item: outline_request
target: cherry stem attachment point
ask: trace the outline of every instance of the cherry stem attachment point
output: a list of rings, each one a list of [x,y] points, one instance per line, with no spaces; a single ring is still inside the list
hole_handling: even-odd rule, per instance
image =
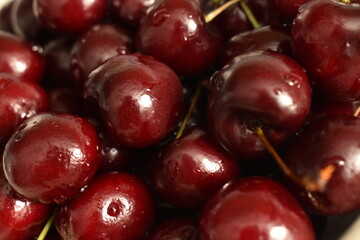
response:
[[[245,0],[232,0],[227,2],[218,8],[212,11],[205,16],[205,22],[209,23],[210,22],[220,14],[232,5],[239,2],[243,2]]]
[[[207,81],[206,80],[204,81],[200,81],[198,85],[194,96],[192,100],[191,104],[185,117],[176,135],[175,139],[177,139],[181,137],[189,120],[194,109],[199,99],[204,85]]]
[[[314,180],[309,177],[300,177],[295,174],[285,163],[272,146],[268,140],[265,136],[263,130],[259,127],[254,127],[255,131],[258,136],[261,140],[265,146],[265,147],[273,157],[278,164],[281,168],[286,176],[287,176],[296,183],[304,187],[307,191],[314,192],[323,192],[328,182],[337,168],[333,165],[329,165],[321,169],[319,173],[318,179]]]
[[[51,216],[46,223],[44,227],[38,237],[37,240],[44,240],[46,237],[55,219],[55,218],[57,211],[56,209],[55,209]]]
[[[241,1],[240,3],[241,7],[243,10],[248,19],[252,25],[254,29],[257,29],[261,27],[261,25],[257,20],[252,12],[248,6],[245,2],[246,1]]]

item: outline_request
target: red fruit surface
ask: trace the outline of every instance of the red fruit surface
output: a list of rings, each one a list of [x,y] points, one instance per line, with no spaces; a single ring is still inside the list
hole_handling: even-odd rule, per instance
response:
[[[290,193],[280,184],[272,180],[262,177],[247,178],[240,179],[227,185],[216,194],[207,204],[203,210],[201,217],[200,228],[200,236],[202,240],[215,240],[264,239],[268,240],[273,239],[300,240],[315,240],[313,229],[310,221],[300,205]]]
[[[81,190],[91,179],[99,167],[100,161],[99,142],[97,134],[92,125],[84,119],[71,114],[61,113],[43,113],[32,117],[23,122],[12,136],[7,144],[5,148],[3,157],[5,174],[11,185],[16,191],[30,199],[46,203],[63,203]]]
[[[56,227],[63,239],[67,239],[90,240],[94,239],[135,240],[141,240],[150,227],[154,217],[154,210],[155,206],[150,192],[145,184],[138,178],[130,174],[113,172],[97,176],[88,186],[88,187],[73,199],[61,207],[56,217]]]

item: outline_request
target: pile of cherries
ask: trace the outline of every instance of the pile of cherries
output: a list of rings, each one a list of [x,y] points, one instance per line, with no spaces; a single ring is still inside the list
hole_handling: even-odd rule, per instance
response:
[[[360,1],[354,0],[48,0],[12,0],[0,10],[0,212],[0,240],[56,239],[71,240],[113,239],[120,240],[311,240],[320,239],[326,216],[343,214],[360,209]]]

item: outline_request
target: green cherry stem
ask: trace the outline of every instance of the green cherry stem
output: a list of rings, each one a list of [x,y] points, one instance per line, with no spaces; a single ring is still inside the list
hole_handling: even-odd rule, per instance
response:
[[[250,9],[246,3],[244,2],[246,1],[241,1],[240,3],[241,7],[246,15],[248,19],[252,25],[254,29],[257,29],[261,27],[261,26]]]
[[[50,229],[55,219],[55,218],[57,211],[56,209],[55,209],[51,216],[46,223],[44,227],[38,237],[37,240],[44,240]]]
[[[181,137],[189,120],[194,109],[200,97],[203,87],[206,83],[208,81],[200,81],[198,85],[195,93],[190,106],[186,115],[176,135],[175,139],[177,139]]]
[[[209,23],[210,22],[220,14],[232,5],[239,2],[243,2],[245,0],[232,0],[227,2],[218,8],[212,11],[205,16],[205,22]]]
[[[273,157],[283,171],[285,175],[286,175],[296,183],[301,186],[305,187],[306,190],[310,192],[323,192],[328,182],[332,176],[335,170],[335,166],[331,164],[325,167],[320,170],[319,175],[315,181],[307,176],[303,177],[298,177],[285,163],[276,151],[272,146],[265,136],[263,131],[261,127],[255,127],[254,130],[265,146],[265,147]]]

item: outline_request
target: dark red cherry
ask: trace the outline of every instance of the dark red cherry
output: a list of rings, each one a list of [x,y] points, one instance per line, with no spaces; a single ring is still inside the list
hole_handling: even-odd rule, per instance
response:
[[[23,240],[30,239],[37,236],[40,232],[44,224],[48,218],[51,211],[51,206],[37,202],[31,201],[17,194],[11,187],[3,174],[2,161],[0,161],[0,239],[5,240]]]
[[[38,43],[44,43],[49,40],[51,36],[50,32],[41,25],[39,21],[35,16],[33,10],[33,4],[34,0],[14,0],[13,6],[11,10],[11,22],[12,28],[15,34],[25,39]]]
[[[18,126],[26,119],[41,112],[47,111],[49,107],[48,97],[43,89],[35,83],[27,81],[21,81],[17,78],[6,74],[0,74],[0,151],[1,151],[10,137]]]
[[[113,18],[131,27],[136,27],[139,23],[142,17],[145,14],[146,10],[157,0],[110,0],[111,8],[111,14]]]
[[[70,54],[73,44],[73,40],[65,38],[58,38],[53,40],[46,44],[44,48],[45,70],[45,74],[43,84],[50,87],[57,87],[72,86],[73,82],[71,70],[70,59]]]
[[[149,146],[158,142],[169,134],[177,125],[181,117],[183,108],[183,98],[182,87],[180,81],[174,72],[167,66],[151,57],[138,54],[132,55],[121,55],[113,57],[92,72],[88,80],[85,85],[84,98],[88,104],[98,105],[103,121],[108,133],[122,146],[133,148],[139,148]]]
[[[200,240],[198,230],[198,221],[193,218],[185,217],[180,218],[175,218],[169,219],[163,222],[157,226],[151,231],[147,239],[148,240]]]
[[[34,8],[35,16],[38,17],[42,25],[53,31],[57,33],[72,34],[76,34],[80,33],[101,20],[106,12],[107,0],[91,0],[93,1],[85,0],[34,0]]]
[[[213,76],[210,82],[210,93],[208,107],[208,116],[210,128],[220,143],[231,152],[237,154],[239,158],[258,158],[266,152],[264,145],[254,130],[254,126],[260,126],[263,130],[265,135],[274,146],[278,146],[298,131],[305,121],[310,110],[311,96],[310,84],[302,67],[290,58],[277,52],[267,51],[258,51],[238,56],[219,72]]]
[[[136,42],[137,49],[144,54],[152,56],[160,60],[172,68],[178,74],[186,76],[199,74],[208,69],[218,55],[221,47],[221,39],[210,31],[204,19],[199,0],[192,1],[184,0],[179,0],[175,1],[169,0],[158,0],[148,10],[140,23],[137,33]]]
[[[8,0],[7,4],[3,5],[0,8],[0,30],[6,31],[8,32],[12,32],[11,20],[10,15],[11,17],[11,9],[14,2],[13,0],[9,1]]]
[[[315,119],[308,125],[288,148],[287,152],[284,155],[284,160],[291,170],[300,177],[307,177],[311,179],[315,182],[321,181],[321,171],[329,167],[333,168],[328,180],[325,181],[324,187],[321,191],[311,192],[301,188],[298,194],[312,210],[325,215],[341,214],[356,209],[360,207],[360,192],[358,189],[360,178],[360,168],[357,164],[360,154],[360,143],[358,138],[360,131],[360,119],[356,117],[347,115],[332,115]]]
[[[44,65],[43,58],[36,50],[38,50],[38,47],[30,45],[30,44],[18,37],[9,33],[4,32],[0,32],[0,72],[10,74],[16,76],[22,80],[37,82],[41,81],[44,69]]]
[[[68,88],[64,87],[62,88],[56,88],[48,90],[47,93],[49,98],[50,106],[50,111],[57,112],[64,112],[74,114],[80,116],[84,114],[84,110],[82,102],[82,98],[71,88]]]
[[[125,29],[115,25],[109,24],[99,24],[92,27],[76,40],[71,52],[71,64],[74,80],[74,84],[79,91],[82,92],[84,83],[87,79],[89,74],[93,70],[106,60],[116,55],[132,53],[132,39],[129,33]]]
[[[152,180],[152,184],[158,194],[164,199],[171,204],[181,208],[199,208],[226,183],[239,175],[239,166],[231,157],[217,142],[208,132],[198,128],[193,128],[177,140],[171,143],[162,153],[160,159],[158,159],[153,168]]]
[[[269,10],[270,11],[274,14],[281,19],[287,20],[289,21],[293,20],[296,16],[300,7],[304,4],[310,0],[268,0],[268,4]]]
[[[30,118],[23,123],[12,136],[5,147],[3,160],[5,173],[7,178],[14,189],[21,194],[30,199],[39,201],[45,203],[63,203],[81,190],[91,179],[99,167],[100,161],[99,142],[97,134],[92,125],[84,119],[71,114],[61,113],[42,113]]]
[[[63,239],[94,239],[141,240],[150,227],[154,217],[154,209],[155,205],[150,192],[145,184],[139,179],[131,174],[114,172],[100,175],[95,178],[88,186],[87,188],[67,203],[61,207],[56,217],[56,227],[62,238]]]
[[[251,31],[244,32],[234,36],[229,40],[225,46],[222,58],[222,64],[224,65],[230,61],[236,56],[256,50],[271,50],[279,52],[283,54],[289,55],[291,52],[290,35],[283,31],[279,29],[273,28],[269,26],[265,26]]]
[[[215,195],[206,205],[202,212],[200,226],[200,236],[202,240],[216,240],[263,239],[280,239],[315,240],[313,228],[309,219],[303,210],[301,206],[289,192],[280,184],[272,180],[262,177],[255,177],[240,179],[228,184]]]
[[[334,0],[319,0],[317,1],[311,1],[303,5],[292,26],[292,45],[294,56],[305,68],[312,77],[316,87],[322,94],[339,101],[349,101],[360,100],[360,83],[359,79],[360,71],[360,46],[359,42],[360,30],[360,5],[355,3],[347,4]]]

